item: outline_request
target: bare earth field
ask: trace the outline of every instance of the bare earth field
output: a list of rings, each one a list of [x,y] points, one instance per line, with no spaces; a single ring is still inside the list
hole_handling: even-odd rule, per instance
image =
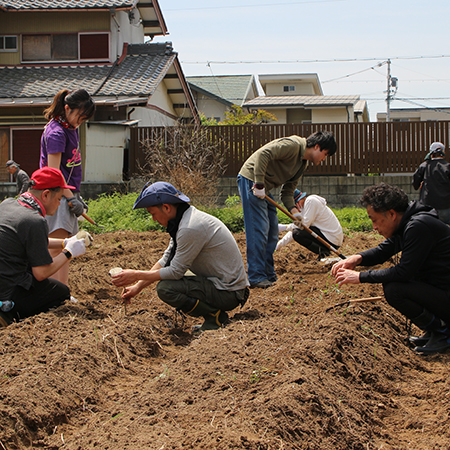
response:
[[[405,344],[407,334],[406,321],[383,301],[349,308],[342,307],[326,312],[327,307],[346,300],[383,295],[379,285],[346,286],[337,290],[327,267],[295,242],[275,255],[279,281],[268,290],[253,290],[244,308],[230,312],[230,322],[225,328],[193,338],[188,332],[195,319],[181,317],[158,299],[153,287],[146,290],[125,309],[120,299],[120,290],[110,284],[108,270],[113,267],[148,269],[155,263],[168,243],[169,235],[158,232],[119,232],[96,236],[94,245],[86,255],[72,262],[70,286],[79,303],[69,302],[55,310],[0,329],[0,450],[25,449],[62,449],[67,450],[116,449],[321,449],[325,450],[354,449],[450,449],[450,401],[449,354],[422,357],[414,354]],[[381,239],[373,233],[356,233],[346,237],[342,251],[346,255],[374,246]],[[245,235],[235,235],[244,254]]]

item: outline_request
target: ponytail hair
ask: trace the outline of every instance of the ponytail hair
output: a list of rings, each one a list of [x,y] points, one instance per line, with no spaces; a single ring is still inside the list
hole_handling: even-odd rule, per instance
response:
[[[71,110],[76,109],[80,109],[81,117],[85,120],[91,119],[95,112],[95,103],[87,91],[83,89],[79,89],[71,92],[66,89],[62,89],[55,96],[52,103],[48,108],[44,110],[44,115],[47,120],[50,120],[58,116],[65,118],[65,105],[68,105]]]

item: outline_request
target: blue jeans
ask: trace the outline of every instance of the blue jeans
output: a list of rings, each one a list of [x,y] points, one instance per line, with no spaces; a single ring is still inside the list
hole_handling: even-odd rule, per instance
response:
[[[253,285],[264,280],[276,281],[277,277],[275,273],[273,256],[278,240],[278,223],[276,207],[264,199],[260,199],[252,193],[253,181],[239,175],[237,181],[243,208],[244,221],[246,237],[247,255],[247,271],[250,284]]]

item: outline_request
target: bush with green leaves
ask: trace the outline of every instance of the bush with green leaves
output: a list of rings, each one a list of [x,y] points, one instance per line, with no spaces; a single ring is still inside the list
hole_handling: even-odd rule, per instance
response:
[[[102,231],[106,232],[110,232],[122,230],[145,231],[152,230],[161,230],[163,229],[158,223],[153,221],[151,215],[144,209],[139,209],[133,210],[133,206],[138,196],[137,193],[122,194],[118,193],[110,195],[102,195],[97,199],[88,201],[89,210],[88,214],[96,223],[104,228],[101,229],[93,225],[86,220],[82,222],[82,228],[97,233]]]
[[[344,229],[348,229],[350,231],[357,231],[361,232],[366,231],[372,231],[372,223],[367,214],[366,209],[362,208],[352,207],[346,207],[339,209],[332,209]]]
[[[155,222],[145,208],[134,210],[132,209],[138,194],[134,193],[124,194],[116,193],[112,195],[102,195],[97,199],[88,202],[89,208],[88,215],[97,223],[105,227],[104,229],[98,228],[86,221],[83,222],[82,228],[95,233],[103,231],[110,232],[124,230],[142,231],[155,230],[165,230],[162,226]],[[209,208],[197,206],[198,208],[218,218],[234,233],[244,231],[243,209],[238,196],[230,196],[226,201],[226,206],[222,208]],[[353,207],[333,210],[345,231],[372,231],[372,224],[365,209]],[[277,212],[279,223],[291,223],[291,219],[278,209]]]

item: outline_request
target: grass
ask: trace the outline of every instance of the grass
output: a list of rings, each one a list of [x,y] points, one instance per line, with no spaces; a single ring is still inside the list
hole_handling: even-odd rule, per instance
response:
[[[99,229],[87,221],[83,222],[82,228],[95,233],[103,232],[111,232],[123,230],[129,230],[143,232],[151,230],[164,230],[159,224],[153,221],[150,214],[144,209],[133,210],[133,206],[138,194],[134,193],[124,194],[115,193],[111,195],[102,195],[97,199],[88,201],[89,209],[87,214],[98,224],[105,228]],[[225,203],[225,207],[209,208],[198,206],[197,208],[218,218],[234,233],[244,231],[244,224],[242,206],[237,196],[231,196]],[[373,230],[371,222],[364,208],[349,207],[338,209],[332,209],[343,227],[345,233],[367,231]],[[290,223],[291,219],[277,209],[279,223]]]

